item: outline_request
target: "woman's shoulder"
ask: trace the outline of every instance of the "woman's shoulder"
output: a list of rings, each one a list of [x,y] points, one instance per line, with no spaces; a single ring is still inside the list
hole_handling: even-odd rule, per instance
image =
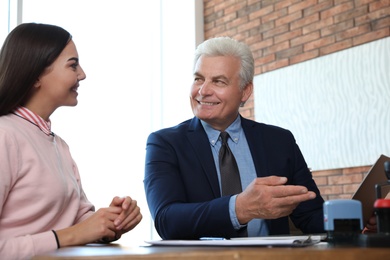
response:
[[[10,114],[6,115],[0,116],[0,131],[2,135],[11,135],[20,130],[20,126],[15,118],[17,116]]]

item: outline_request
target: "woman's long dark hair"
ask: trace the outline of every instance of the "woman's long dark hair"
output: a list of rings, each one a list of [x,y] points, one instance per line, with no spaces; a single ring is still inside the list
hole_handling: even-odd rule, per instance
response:
[[[53,63],[60,54],[71,39],[70,33],[60,27],[48,24],[26,23],[18,26],[9,33],[0,51],[0,116],[5,115],[11,112],[17,107],[24,104],[29,98],[33,87],[36,82],[45,69]]]

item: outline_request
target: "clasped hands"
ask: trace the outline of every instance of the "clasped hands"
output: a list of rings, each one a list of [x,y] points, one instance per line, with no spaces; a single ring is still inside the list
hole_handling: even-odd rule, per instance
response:
[[[290,215],[292,212],[301,202],[313,199],[317,196],[315,193],[308,190],[305,186],[295,185],[284,185],[288,182],[286,177],[272,176],[267,177],[257,178],[249,184],[249,186],[241,193],[236,197],[236,214],[238,219],[241,224],[245,224],[254,218],[269,219],[274,219]]]
[[[120,239],[121,235],[131,230],[141,221],[142,217],[141,213],[136,201],[127,196],[128,197],[114,197],[109,207],[101,210],[106,210],[107,216],[105,213],[103,217],[107,217],[109,221],[107,226],[109,234],[102,237],[99,241],[105,243],[114,241]]]
[[[101,208],[92,215],[83,221],[76,224],[68,228],[57,231],[59,242],[61,247],[79,245],[96,242],[111,242],[119,239],[121,235],[131,230],[141,221],[142,217],[139,207],[136,200],[132,200],[129,196],[124,197],[114,197],[108,208]]]

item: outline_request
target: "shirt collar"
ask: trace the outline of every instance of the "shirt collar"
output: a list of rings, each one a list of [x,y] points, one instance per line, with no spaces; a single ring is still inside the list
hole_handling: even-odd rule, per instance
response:
[[[238,115],[234,122],[225,130],[229,135],[233,142],[238,143],[240,134],[241,129],[242,131],[241,122],[241,117]],[[218,140],[219,139],[220,131],[216,130],[209,125],[209,124],[202,120],[200,120],[204,128],[207,135],[212,146],[214,146]]]
[[[54,135],[51,131],[51,123],[50,118],[47,122],[41,117],[37,114],[30,110],[25,107],[19,106],[13,112],[13,113],[22,118],[28,121],[36,126],[43,132],[47,135]]]

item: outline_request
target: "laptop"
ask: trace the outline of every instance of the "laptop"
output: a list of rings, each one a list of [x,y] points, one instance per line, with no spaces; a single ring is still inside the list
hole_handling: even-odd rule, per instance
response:
[[[381,187],[381,192],[382,198],[390,198],[390,184],[385,173],[384,164],[386,161],[390,161],[390,157],[384,156],[386,155],[381,155],[379,158],[371,168],[351,199],[358,200],[362,203],[363,217],[363,226],[365,226],[370,217],[374,214],[374,204],[377,198],[376,193],[375,185],[378,184],[389,184],[389,185]]]

